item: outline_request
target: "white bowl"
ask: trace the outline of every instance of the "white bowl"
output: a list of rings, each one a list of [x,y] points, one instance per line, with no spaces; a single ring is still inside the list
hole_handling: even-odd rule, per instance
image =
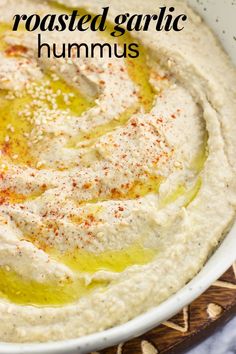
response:
[[[195,299],[202,293],[230,267],[236,259],[236,223],[222,244],[207,263],[199,274],[183,288],[174,295],[157,307],[147,312],[124,324],[105,331],[77,339],[41,344],[12,344],[0,343],[0,354],[83,354],[95,351],[127,341],[127,340],[140,335],[155,327],[162,322],[170,318]],[[202,16],[220,38],[224,47],[236,65],[236,50],[235,29],[236,3],[231,0],[223,0],[219,1],[213,0],[187,0]]]

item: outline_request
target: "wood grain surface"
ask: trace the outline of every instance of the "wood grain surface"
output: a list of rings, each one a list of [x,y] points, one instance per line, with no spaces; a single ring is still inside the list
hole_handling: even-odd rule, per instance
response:
[[[95,354],[173,354],[182,353],[208,336],[221,324],[223,324],[236,314],[236,262],[231,268],[202,295],[189,306],[184,308],[180,313],[168,321],[165,322],[149,332],[139,337],[111,348],[103,350],[97,353],[91,353]]]

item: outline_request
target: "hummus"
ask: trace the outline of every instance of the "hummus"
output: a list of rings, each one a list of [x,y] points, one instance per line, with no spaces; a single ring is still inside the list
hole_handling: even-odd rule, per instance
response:
[[[8,342],[41,342],[82,336],[123,323],[159,304],[182,287],[195,276],[218,245],[235,219],[236,195],[235,173],[236,159],[236,72],[217,40],[200,18],[182,1],[170,1],[180,13],[187,13],[188,19],[182,32],[155,32],[155,25],[146,32],[134,32],[123,39],[128,42],[139,42],[141,55],[138,59],[73,57],[69,59],[49,59],[45,56],[37,57],[37,33],[23,31],[11,32],[11,24],[14,13],[38,14],[59,13],[71,9],[54,3],[25,0],[0,0],[0,7],[0,184],[0,340]],[[47,43],[60,43],[67,42],[104,43],[110,37],[104,32],[47,32]],[[113,0],[110,9],[110,20],[122,12],[154,13],[162,4],[160,0],[127,1]],[[71,0],[63,3],[97,14],[104,5],[103,0]]]

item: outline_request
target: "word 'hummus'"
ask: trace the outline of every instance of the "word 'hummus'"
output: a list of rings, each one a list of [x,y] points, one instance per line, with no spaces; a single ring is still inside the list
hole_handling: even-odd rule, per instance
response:
[[[154,23],[147,32],[138,32],[112,39],[107,32],[46,32],[47,42],[57,44],[69,42],[101,43],[116,41],[121,49],[124,43],[137,42],[140,48],[140,58],[89,58],[73,56],[69,59],[57,59],[37,56],[37,33],[25,31],[23,26],[16,33],[11,30],[13,15],[18,14],[70,13],[72,8],[83,7],[82,13],[99,13],[104,2],[96,0],[64,1],[68,5],[26,0],[0,0],[0,152],[0,340],[10,342],[40,342],[82,336],[120,324],[159,304],[186,284],[203,266],[234,221],[236,202],[235,190],[236,142],[236,71],[214,36],[198,16],[182,1],[169,1],[180,12],[188,15],[183,32],[156,32]],[[161,2],[156,0],[138,1],[131,0],[122,2],[122,13],[155,13]],[[121,13],[120,0],[113,0],[110,9],[110,20]]]

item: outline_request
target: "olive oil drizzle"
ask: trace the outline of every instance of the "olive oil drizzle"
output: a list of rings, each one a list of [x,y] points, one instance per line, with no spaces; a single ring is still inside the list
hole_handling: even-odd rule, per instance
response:
[[[92,281],[89,285],[85,284],[85,281],[81,279],[74,280],[70,279],[61,281],[60,280],[53,282],[45,282],[41,283],[34,280],[27,280],[14,271],[3,268],[5,267],[0,267],[0,296],[5,299],[15,304],[27,306],[60,306],[75,302],[77,300],[83,296],[88,294],[98,288],[104,287],[107,283],[104,281]]]
[[[37,161],[32,157],[31,150],[28,144],[28,137],[33,127],[30,121],[23,115],[19,115],[26,105],[30,105],[32,98],[24,89],[23,93],[20,96],[10,100],[7,98],[8,92],[5,90],[0,90],[0,104],[1,108],[0,117],[0,148],[2,152],[1,159],[12,160],[15,164],[19,164],[36,167]],[[67,105],[64,101],[62,95],[58,94],[57,101],[58,108],[62,111],[69,109],[72,114],[80,116],[84,112],[92,107],[94,103],[84,97],[79,91],[68,85],[61,79],[53,81],[50,74],[45,74],[42,82],[35,83],[38,87],[42,86],[44,82],[49,82],[48,88],[54,93],[61,92],[64,94],[73,94],[70,97],[70,105]],[[28,112],[31,114],[38,108],[31,107]],[[46,101],[42,100],[45,105],[50,109],[50,103]]]
[[[88,285],[83,278],[60,280],[52,282],[39,282],[32,280],[25,279],[15,272],[5,267],[0,267],[0,296],[16,304],[24,305],[45,306],[61,306],[75,302],[83,296],[87,295],[96,290],[100,291],[109,285],[110,281],[93,279]],[[145,248],[141,244],[136,244],[122,250],[110,251],[103,252],[99,254],[94,254],[83,250],[79,250],[62,255],[52,250],[51,256],[55,259],[65,264],[76,273],[87,273],[91,274],[103,270],[115,272],[122,272],[128,267],[135,264],[143,265],[153,260],[157,253],[157,250]]]

